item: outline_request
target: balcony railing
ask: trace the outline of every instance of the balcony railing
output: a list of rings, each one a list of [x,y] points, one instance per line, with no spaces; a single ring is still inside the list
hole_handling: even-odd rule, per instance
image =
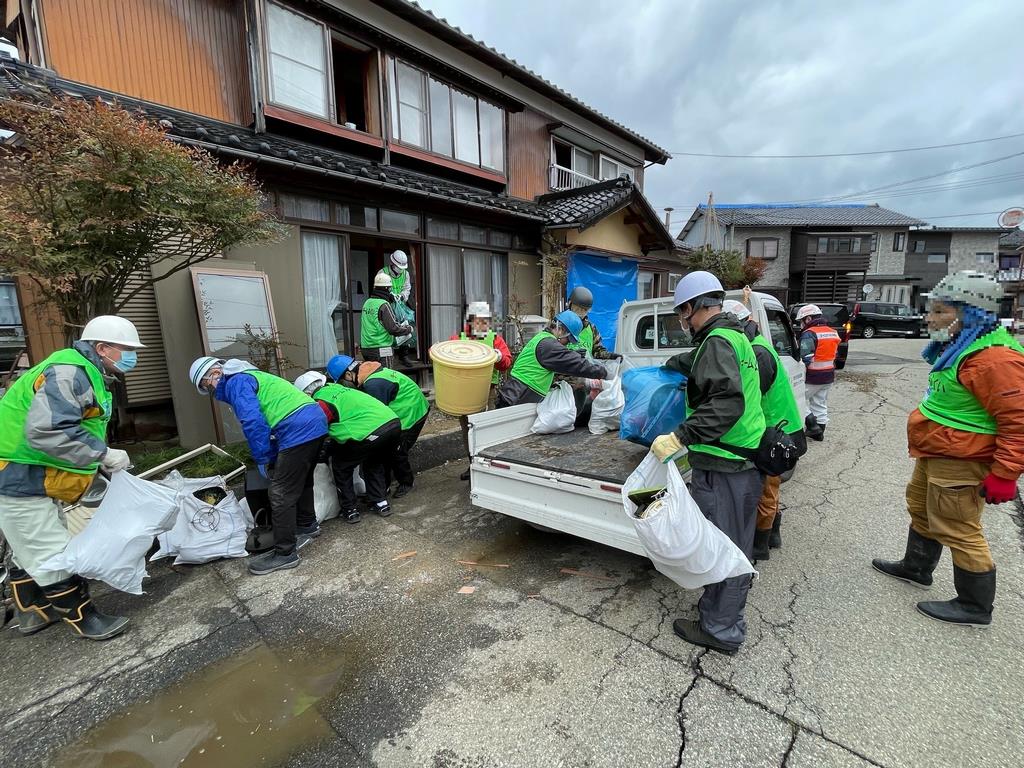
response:
[[[1021,280],[1021,270],[1015,266],[1014,268],[1005,269],[1001,269],[996,273],[997,281],[1000,282],[1016,282]]]
[[[591,177],[568,168],[552,165],[550,168],[550,186],[552,190],[557,191],[580,188],[592,184],[597,183],[597,179]]]

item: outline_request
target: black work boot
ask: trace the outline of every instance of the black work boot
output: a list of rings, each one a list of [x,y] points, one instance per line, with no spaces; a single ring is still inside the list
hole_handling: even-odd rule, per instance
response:
[[[716,651],[726,655],[734,655],[739,647],[722,643],[701,628],[698,621],[683,619],[676,619],[673,625],[674,632],[680,637],[689,643]]]
[[[911,527],[909,531],[904,559],[897,561],[885,561],[877,558],[872,560],[872,566],[877,570],[894,578],[902,580],[921,588],[929,588],[933,582],[932,574],[941,556],[942,546],[938,541],[922,536]]]
[[[778,511],[775,516],[770,533],[768,544],[770,549],[780,549],[782,546],[781,531],[781,511]]]
[[[954,581],[957,597],[947,601],[926,601],[917,603],[917,608],[922,614],[942,622],[967,626],[987,627],[991,624],[996,586],[996,569],[979,573],[964,570],[954,565]]]
[[[755,563],[759,561],[770,559],[769,542],[771,531],[770,529],[761,530],[756,528],[755,533],[751,560]]]
[[[248,567],[250,574],[255,575],[267,575],[276,571],[297,568],[301,562],[295,550],[288,554],[279,554],[275,549],[257,556],[250,557]]]
[[[39,631],[56,622],[60,621],[61,616],[46,597],[43,590],[24,570],[13,567],[10,571],[10,582],[13,595],[13,600],[19,624],[19,631],[24,635],[29,635]]]
[[[51,603],[53,607],[77,636],[93,640],[107,640],[126,630],[129,621],[127,617],[109,616],[98,611],[91,599],[87,582],[79,576],[73,576],[68,579],[48,586],[44,589],[46,597]]]

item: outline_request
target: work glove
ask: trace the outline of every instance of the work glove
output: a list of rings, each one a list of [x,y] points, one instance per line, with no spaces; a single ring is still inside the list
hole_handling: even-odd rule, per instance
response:
[[[108,448],[101,460],[101,467],[109,473],[113,473],[127,469],[131,464],[128,453],[122,450],[113,448]]]
[[[984,497],[986,502],[996,504],[1004,503],[1013,500],[1017,494],[1017,484],[1015,480],[1008,480],[991,473],[989,473],[985,478],[979,490],[979,495]]]
[[[683,450],[683,446],[677,437],[674,432],[658,436],[652,443],[651,450],[661,463],[667,463]]]
[[[616,361],[620,361],[620,363],[623,359],[623,355],[616,353],[611,353],[608,359],[611,360]]]

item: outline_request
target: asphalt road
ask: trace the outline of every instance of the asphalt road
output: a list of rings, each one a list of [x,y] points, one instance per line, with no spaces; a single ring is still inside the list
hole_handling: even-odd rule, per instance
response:
[[[1019,766],[1024,752],[1021,693],[1024,688],[1024,552],[1014,504],[988,508],[985,524],[999,569],[995,622],[988,631],[944,626],[917,614],[913,604],[926,593],[873,572],[871,557],[901,555],[908,523],[901,495],[910,470],[903,423],[924,390],[927,368],[919,359],[920,340],[854,340],[850,364],[832,393],[826,442],[814,445],[782,493],[784,548],[763,564],[748,603],[749,641],[734,658],[696,651],[673,635],[672,618],[694,615],[698,593],[679,589],[640,558],[556,534],[470,507],[460,462],[423,474],[390,519],[371,518],[354,527],[333,521],[303,555],[300,569],[259,578],[247,576],[240,560],[178,570],[154,563],[145,597],[101,593],[101,606],[132,616],[132,631],[105,644],[76,641],[58,626],[26,639],[9,629],[0,633],[2,680],[0,765],[6,766],[264,765],[319,766],[788,766],[795,768],[878,766]],[[946,553],[929,597],[952,596],[951,565]]]

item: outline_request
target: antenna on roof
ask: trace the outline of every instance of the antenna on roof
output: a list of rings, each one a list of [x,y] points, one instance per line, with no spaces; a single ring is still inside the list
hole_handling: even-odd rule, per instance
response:
[[[708,200],[705,213],[703,249],[707,250],[709,249],[718,250],[722,248],[722,234],[714,205],[713,193],[709,192]]]

